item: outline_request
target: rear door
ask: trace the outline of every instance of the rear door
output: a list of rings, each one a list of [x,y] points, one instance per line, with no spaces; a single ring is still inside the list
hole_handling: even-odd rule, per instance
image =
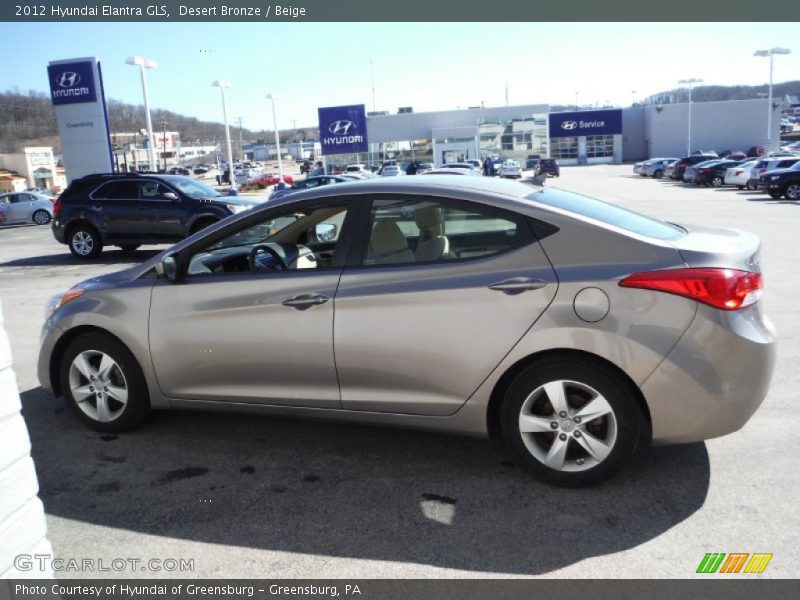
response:
[[[25,221],[30,211],[30,202],[25,202],[29,194],[21,193],[15,193],[4,196],[5,208],[4,212],[5,214],[5,223],[12,223]]]
[[[113,180],[102,185],[90,194],[89,206],[96,215],[99,223],[102,223],[108,236],[113,239],[136,237],[142,234],[145,229],[146,216],[140,207],[138,181],[134,180]]]
[[[556,294],[557,278],[525,217],[481,204],[439,197],[393,194],[374,196],[362,215],[361,236],[343,272],[335,301],[334,342],[343,409],[430,415],[454,414],[541,315]]]

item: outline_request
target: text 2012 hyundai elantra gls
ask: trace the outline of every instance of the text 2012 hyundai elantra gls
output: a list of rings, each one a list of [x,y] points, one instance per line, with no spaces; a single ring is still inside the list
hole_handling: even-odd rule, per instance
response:
[[[38,368],[43,389],[69,399],[83,423],[99,431],[125,431],[139,424],[151,409],[210,408],[341,419],[503,438],[519,462],[549,483],[577,486],[603,482],[628,462],[643,442],[670,443],[693,442],[730,433],[742,427],[766,395],[774,363],[775,333],[759,302],[762,287],[758,238],[746,232],[671,225],[572,193],[489,179],[433,176],[368,180],[300,192],[224,220],[134,268],[83,282],[49,302]]]

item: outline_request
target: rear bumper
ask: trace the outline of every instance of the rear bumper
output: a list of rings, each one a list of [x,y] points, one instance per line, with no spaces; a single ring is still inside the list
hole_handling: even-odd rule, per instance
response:
[[[64,225],[58,219],[54,219],[52,225],[52,230],[54,237],[59,243],[66,244],[66,240],[65,231]]]
[[[692,323],[677,344],[641,387],[651,413],[654,443],[689,443],[725,435],[743,427],[767,395],[774,368],[776,349],[776,335],[773,325],[761,312],[760,302],[743,310],[730,312],[717,310],[701,304]]]

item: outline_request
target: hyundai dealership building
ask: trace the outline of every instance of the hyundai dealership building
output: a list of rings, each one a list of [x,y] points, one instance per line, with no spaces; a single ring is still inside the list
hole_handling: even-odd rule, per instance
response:
[[[537,104],[416,113],[406,109],[397,114],[365,114],[363,105],[320,109],[319,126],[323,152],[331,163],[361,162],[373,163],[388,159],[430,161],[435,165],[494,156],[517,160],[524,166],[528,159],[539,157],[555,157],[562,165],[581,164],[614,164],[654,157],[679,157],[696,150],[745,150],[766,144],[768,100],[752,100],[693,103],[690,112],[689,104],[645,105],[619,109],[583,110],[552,113],[548,104]],[[780,106],[773,106],[772,138],[775,151],[779,142]],[[357,145],[341,144],[342,135],[362,141]],[[691,149],[687,147],[691,127]]]

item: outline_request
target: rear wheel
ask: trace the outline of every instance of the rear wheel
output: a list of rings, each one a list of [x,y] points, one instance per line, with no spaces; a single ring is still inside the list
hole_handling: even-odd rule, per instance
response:
[[[501,407],[501,426],[505,440],[517,460],[531,472],[551,484],[572,487],[596,485],[610,478],[631,460],[644,437],[647,425],[630,383],[606,367],[577,357],[555,357],[535,363],[519,374],[507,391]]]
[[[785,194],[788,199],[793,200],[800,200],[800,184],[794,183],[787,186],[785,190]]]
[[[743,190],[745,186],[741,185],[736,185],[737,189],[742,190]]]
[[[74,407],[79,420],[92,429],[105,432],[120,432],[132,429],[146,417],[150,410],[149,397],[145,379],[139,364],[127,348],[113,337],[104,334],[90,333],[79,337],[69,344],[63,356],[60,374],[61,386],[67,399]]]
[[[659,179],[663,177],[663,171],[661,170],[656,170],[653,175],[653,177]]]
[[[50,214],[45,210],[41,209],[34,212],[32,216],[33,222],[39,225],[44,225],[48,224],[51,220]]]
[[[716,176],[712,178],[711,182],[711,186],[716,188],[721,187],[724,183],[724,181],[722,177]]]
[[[102,240],[97,230],[88,225],[78,225],[70,228],[67,238],[70,251],[75,256],[82,259],[87,259],[96,257],[101,253],[103,246]]]

